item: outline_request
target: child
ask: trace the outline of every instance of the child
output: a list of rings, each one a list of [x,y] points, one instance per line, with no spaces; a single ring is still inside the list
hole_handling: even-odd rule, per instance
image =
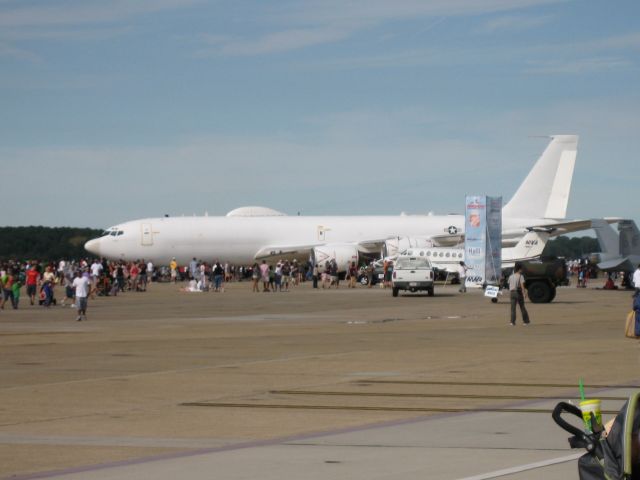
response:
[[[22,285],[21,278],[17,275],[12,285],[13,297],[12,301],[12,305],[14,309],[18,309],[19,302],[20,296],[20,290]]]

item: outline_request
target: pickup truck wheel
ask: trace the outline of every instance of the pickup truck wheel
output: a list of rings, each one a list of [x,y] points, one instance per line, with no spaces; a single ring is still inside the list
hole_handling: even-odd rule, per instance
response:
[[[395,287],[393,287],[392,290],[392,295],[393,297],[397,297],[399,292],[399,288]]]
[[[434,288],[432,287],[427,290],[427,292],[429,297],[433,297],[434,295]]]
[[[547,283],[540,281],[534,281],[529,285],[527,289],[529,298],[532,303],[550,303],[552,296],[551,287]]]

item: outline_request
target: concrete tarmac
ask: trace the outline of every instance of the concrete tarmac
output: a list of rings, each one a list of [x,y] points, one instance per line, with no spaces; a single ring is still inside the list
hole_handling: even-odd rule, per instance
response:
[[[533,325],[509,327],[507,298],[493,305],[477,291],[459,295],[455,286],[437,287],[435,297],[409,295],[392,298],[389,290],[363,288],[313,291],[308,283],[283,293],[252,293],[249,282],[229,284],[225,293],[182,293],[176,285],[154,283],[148,291],[90,300],[88,322],[76,322],[74,309],[31,307],[23,296],[21,309],[0,311],[0,478],[138,479],[143,478],[375,478],[386,479],[577,478],[576,456],[583,452],[568,449],[567,434],[554,425],[549,412],[559,400],[578,401],[577,379],[584,378],[588,393],[604,399],[603,410],[614,413],[638,382],[638,344],[623,335],[624,321],[631,304],[630,292],[561,288],[554,303],[543,305],[527,304]]]

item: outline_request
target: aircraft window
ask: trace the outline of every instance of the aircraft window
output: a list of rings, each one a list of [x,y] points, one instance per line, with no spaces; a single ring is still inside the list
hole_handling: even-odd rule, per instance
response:
[[[120,236],[124,234],[124,231],[120,230],[117,232],[117,236]]]
[[[431,256],[431,252],[429,250],[427,253],[427,256]]]
[[[439,254],[440,257],[443,257],[444,255],[443,251],[442,253],[441,251]]]
[[[101,237],[110,235],[111,231],[110,230],[106,230],[102,232]]]
[[[422,250],[420,253],[420,256],[424,256],[424,252]]]
[[[447,252],[445,256],[448,258],[450,257],[450,253]]]
[[[461,254],[460,252],[458,255],[458,258],[462,258],[463,256],[462,252]]]
[[[117,235],[117,231],[113,230],[115,231],[111,231],[110,235],[112,236],[116,236]]]

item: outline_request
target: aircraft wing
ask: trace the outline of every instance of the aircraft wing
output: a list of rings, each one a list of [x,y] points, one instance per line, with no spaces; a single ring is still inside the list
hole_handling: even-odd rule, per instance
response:
[[[317,242],[315,243],[296,245],[272,245],[263,247],[253,256],[257,260],[261,260],[275,257],[282,258],[298,258],[307,257],[314,248],[324,246],[331,245],[331,242]],[[340,242],[340,244],[351,244],[361,252],[372,253],[379,253],[387,238],[383,239],[378,239],[355,242]]]
[[[434,246],[441,247],[453,247],[458,245],[464,242],[464,233],[457,233],[455,234],[449,234],[435,235],[428,238],[433,242]]]

